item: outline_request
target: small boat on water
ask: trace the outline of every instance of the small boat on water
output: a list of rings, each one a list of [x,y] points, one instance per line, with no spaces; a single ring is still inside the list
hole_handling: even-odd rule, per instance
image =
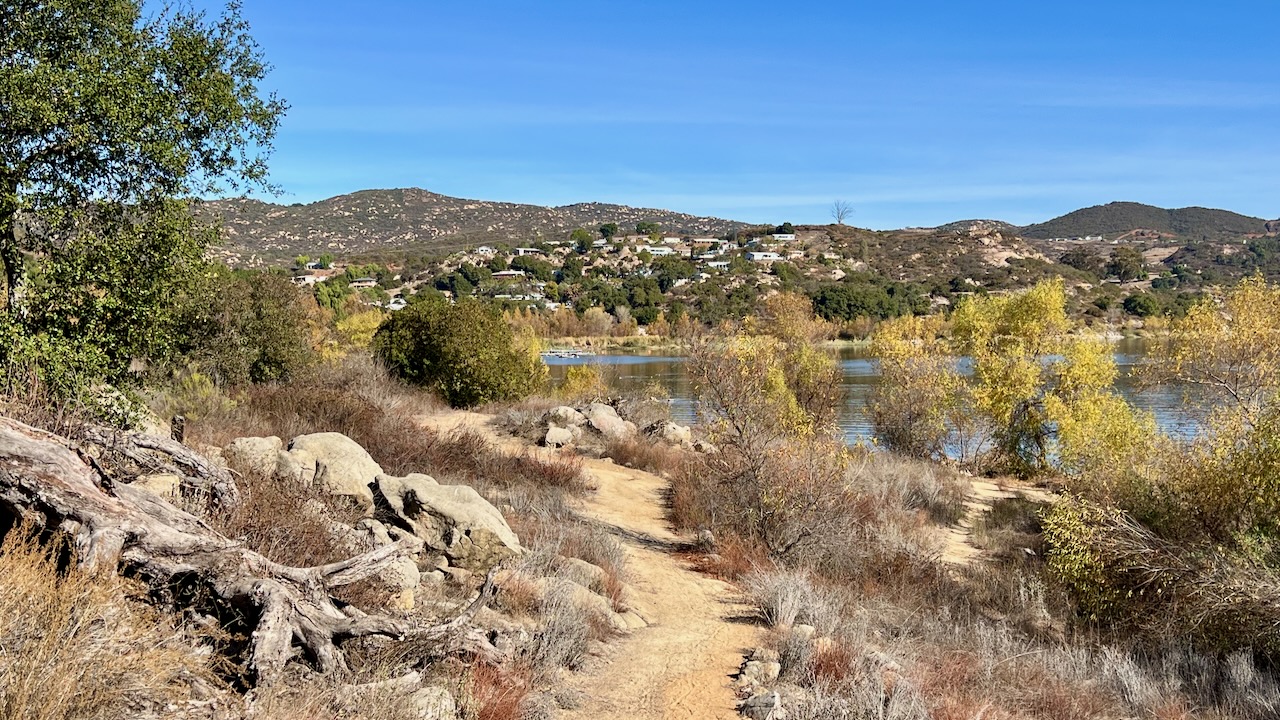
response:
[[[552,349],[541,353],[542,357],[547,358],[552,358],[573,359],[594,356],[597,354],[587,350],[561,349]]]

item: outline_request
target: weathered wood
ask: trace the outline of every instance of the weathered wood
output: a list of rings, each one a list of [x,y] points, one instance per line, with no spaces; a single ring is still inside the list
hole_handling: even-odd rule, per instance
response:
[[[217,507],[232,507],[239,503],[239,492],[230,471],[209,461],[178,441],[135,431],[123,431],[92,425],[86,425],[78,429],[76,439],[99,446],[108,452],[126,458],[146,472],[175,474],[181,477],[183,492],[207,496]]]
[[[74,544],[80,566],[92,571],[126,571],[144,580],[163,595],[176,583],[199,583],[205,592],[194,594],[229,607],[249,609],[253,624],[247,665],[261,684],[280,678],[287,663],[302,650],[323,673],[347,668],[339,644],[345,639],[373,635],[415,639],[441,637],[461,631],[492,596],[494,576],[491,572],[477,599],[452,621],[424,629],[400,620],[339,607],[329,590],[373,576],[400,558],[421,550],[421,540],[400,531],[396,542],[336,563],[304,568],[281,565],[219,534],[207,523],[143,489],[124,483],[101,487],[99,472],[71,449],[69,440],[0,416],[0,515],[24,519],[47,529],[65,532]],[[131,454],[158,448],[179,465],[206,474],[208,462],[166,439],[130,433],[119,438],[115,447]],[[227,487],[219,491],[225,499],[234,497],[234,484],[227,475]]]

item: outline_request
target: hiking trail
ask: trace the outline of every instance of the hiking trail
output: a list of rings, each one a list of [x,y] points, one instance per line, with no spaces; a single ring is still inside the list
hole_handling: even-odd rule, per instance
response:
[[[602,656],[593,660],[584,671],[566,676],[568,687],[580,691],[583,701],[579,707],[559,712],[556,717],[601,720],[656,718],[664,719],[738,719],[736,696],[730,684],[747,651],[756,644],[759,629],[752,620],[752,611],[730,584],[700,574],[676,553],[683,540],[670,529],[663,506],[669,482],[655,475],[614,464],[611,460],[583,458],[583,468],[594,478],[596,489],[581,502],[580,513],[614,533],[627,551],[626,581],[632,590],[634,609],[649,625],[608,644]],[[518,452],[529,446],[518,438],[498,436],[490,426],[491,415],[457,411],[423,418],[423,423],[441,432],[464,428],[480,433],[508,452]],[[534,453],[554,455],[556,451],[531,447]]]

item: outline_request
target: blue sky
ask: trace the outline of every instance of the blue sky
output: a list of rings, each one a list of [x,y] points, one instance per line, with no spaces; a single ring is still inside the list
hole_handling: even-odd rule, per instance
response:
[[[460,197],[546,204],[605,201],[762,222],[828,222],[833,199],[853,203],[852,224],[878,229],[987,217],[1025,224],[1114,199],[1170,206],[1205,205],[1271,218],[1280,216],[1280,53],[1273,42],[1280,2],[1005,1],[791,2],[368,2],[245,0],[244,14],[275,70],[267,82],[291,103],[272,162],[274,180],[287,192],[281,202],[308,202],[359,189],[415,186]]]

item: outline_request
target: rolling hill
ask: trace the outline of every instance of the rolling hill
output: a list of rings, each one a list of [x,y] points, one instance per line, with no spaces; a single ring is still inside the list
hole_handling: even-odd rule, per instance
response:
[[[1268,233],[1268,222],[1262,219],[1242,215],[1229,211],[1196,207],[1168,209],[1131,202],[1114,202],[1109,204],[1080,209],[1049,221],[1020,228],[1021,236],[1037,239],[1102,235],[1109,240],[1137,231],[1147,231],[1145,235],[1171,239],[1202,240],[1220,240],[1235,239]]]
[[[354,255],[401,249],[448,252],[485,243],[521,243],[544,239],[564,239],[574,228],[583,227],[593,230],[603,223],[616,223],[626,232],[638,222],[658,222],[666,233],[702,235],[724,234],[745,224],[669,211],[600,203],[586,203],[555,207],[455,198],[415,188],[405,189],[365,190],[308,204],[280,205],[245,198],[202,202],[196,214],[221,221],[224,244],[222,254],[233,264],[255,265],[304,254]]]

